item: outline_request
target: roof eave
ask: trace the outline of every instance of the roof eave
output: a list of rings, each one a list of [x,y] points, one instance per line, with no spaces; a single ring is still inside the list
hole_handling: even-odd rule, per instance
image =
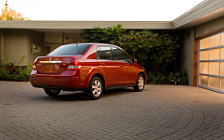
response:
[[[177,29],[184,29],[190,27],[199,25],[204,23],[215,19],[220,17],[224,15],[224,1],[222,0],[205,0],[187,12],[180,16],[174,20],[172,22],[176,30]]]
[[[54,30],[54,29],[61,30],[70,30],[70,29],[74,30],[79,29],[92,29],[95,27],[103,27],[101,28],[107,27],[111,27],[115,25],[121,24],[122,25],[124,29],[170,29],[174,29],[173,25],[171,21],[0,21],[0,29],[24,29],[43,30],[47,30],[45,29]]]

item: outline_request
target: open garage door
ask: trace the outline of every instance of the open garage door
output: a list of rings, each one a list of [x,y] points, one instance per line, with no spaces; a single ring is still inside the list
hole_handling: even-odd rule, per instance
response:
[[[202,87],[212,90],[224,93],[224,32],[211,36],[207,37],[200,40],[199,57],[199,65],[198,78],[199,76],[198,84],[201,88]]]

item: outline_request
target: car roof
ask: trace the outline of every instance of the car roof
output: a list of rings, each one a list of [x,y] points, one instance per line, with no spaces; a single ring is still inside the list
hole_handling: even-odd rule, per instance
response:
[[[122,49],[122,48],[116,45],[107,43],[73,43],[69,44],[71,45],[75,44],[73,45],[78,44],[83,44],[96,45],[109,45],[117,47],[121,49]],[[66,45],[70,45],[68,44],[63,44]]]
[[[80,43],[76,42],[78,43],[69,43],[72,44],[83,44],[96,45],[112,45],[114,44],[102,43]],[[68,44],[63,44],[66,45]]]

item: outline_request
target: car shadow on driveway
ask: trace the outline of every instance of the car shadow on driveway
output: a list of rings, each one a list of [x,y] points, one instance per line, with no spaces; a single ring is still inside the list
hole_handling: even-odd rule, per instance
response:
[[[56,101],[91,101],[87,96],[85,92],[79,91],[70,92],[64,91],[66,92],[62,92],[58,95],[60,96],[54,97],[50,97],[46,95],[44,96],[38,96],[38,98],[36,98],[36,99]],[[118,89],[112,89],[104,91],[104,92],[101,98],[106,98],[110,97],[123,95],[125,94],[129,94],[134,91],[132,90],[134,89],[128,88],[122,88]],[[44,94],[43,92],[42,94]]]

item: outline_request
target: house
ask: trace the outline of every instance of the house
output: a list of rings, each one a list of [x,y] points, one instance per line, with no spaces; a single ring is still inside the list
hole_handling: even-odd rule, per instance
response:
[[[181,70],[187,72],[189,81],[189,85],[200,86],[212,90],[224,93],[224,0],[205,0],[179,17],[172,21],[156,22],[158,21],[0,21],[0,63],[3,63],[5,57],[7,57],[9,61],[16,62],[21,55],[27,57],[22,65],[31,64],[38,55],[45,55],[62,44],[65,44],[75,42],[83,42],[81,34],[84,30],[93,28],[97,26],[102,27],[110,27],[114,25],[121,24],[126,29],[140,29],[163,30],[171,30],[183,33],[183,44],[181,50],[180,61],[181,59],[180,66]]]

